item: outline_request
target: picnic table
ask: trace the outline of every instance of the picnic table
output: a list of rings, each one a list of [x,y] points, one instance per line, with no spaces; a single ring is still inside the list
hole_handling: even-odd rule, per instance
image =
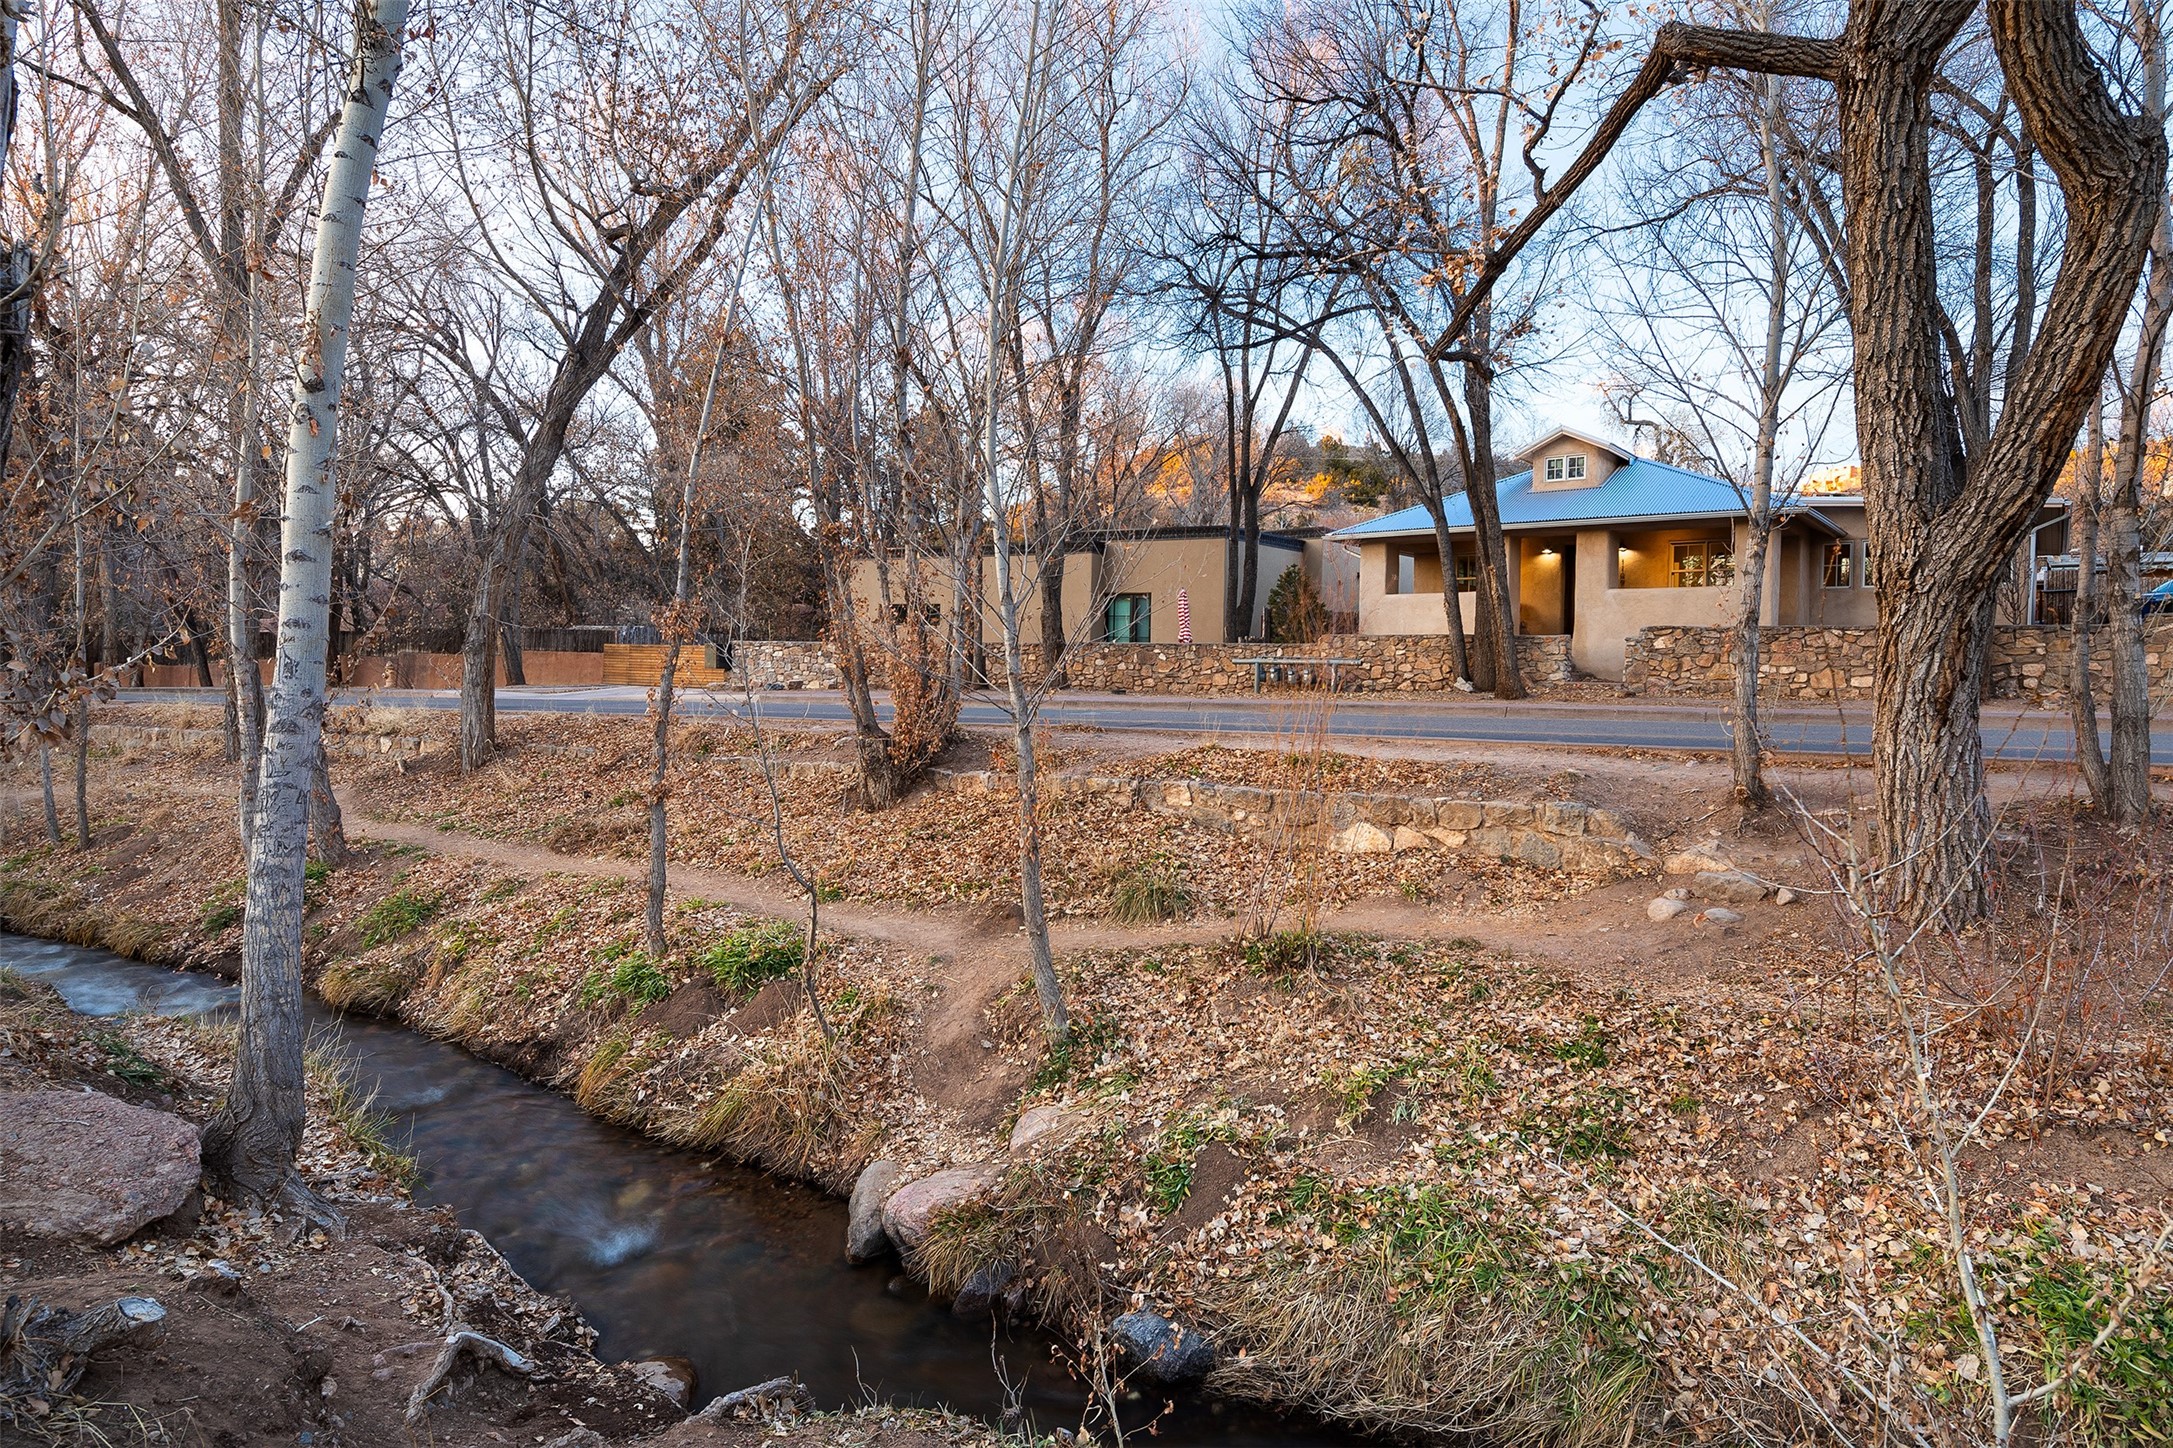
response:
[[[1286,682],[1312,684],[1313,668],[1324,665],[1327,672],[1326,686],[1329,692],[1337,692],[1337,677],[1340,667],[1361,667],[1365,661],[1355,658],[1300,656],[1257,656],[1234,659],[1236,663],[1250,665],[1253,669],[1253,684],[1255,693],[1259,693],[1267,681]],[[1302,668],[1304,676],[1302,680],[1298,676]]]

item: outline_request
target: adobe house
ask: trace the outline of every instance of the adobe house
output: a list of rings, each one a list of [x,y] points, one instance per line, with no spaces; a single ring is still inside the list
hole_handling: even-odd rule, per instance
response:
[[[1726,481],[1642,457],[1581,433],[1559,428],[1519,455],[1529,468],[1495,483],[1509,558],[1509,590],[1518,633],[1571,635],[1571,661],[1583,674],[1620,680],[1628,640],[1644,627],[1730,627],[1737,613],[1736,563],[1749,539],[1748,496]],[[1876,600],[1866,576],[1866,528],[1862,493],[1803,493],[1785,503],[1773,533],[1761,600],[1762,624],[1868,628],[1876,623]],[[1359,633],[1368,635],[1445,634],[1444,571],[1431,518],[1419,505],[1329,535],[1359,547]],[[1476,554],[1469,499],[1460,495],[1445,504],[1457,591],[1466,628],[1475,627]],[[2055,502],[2025,546],[2029,579],[2037,557],[2065,545],[2065,509]]]
[[[1228,563],[1238,546],[1221,526],[1095,530],[1065,556],[1063,604],[1067,637],[1078,643],[1176,644],[1180,637],[1179,594],[1184,594],[1193,642],[1225,644],[1224,611]],[[1319,530],[1260,533],[1259,582],[1247,637],[1259,637],[1264,630],[1268,595],[1286,570],[1303,567],[1332,609],[1355,610],[1355,557],[1350,549],[1329,543]],[[1040,642],[1041,604],[1034,559],[1014,554],[1013,571],[1025,641]],[[999,592],[992,548],[984,547],[979,559],[983,639],[1000,638]],[[936,558],[923,561],[922,598],[937,618],[949,607],[953,592],[947,560]],[[872,618],[882,594],[875,559],[858,560],[852,582],[858,607]],[[892,578],[893,613],[902,616],[902,580]]]

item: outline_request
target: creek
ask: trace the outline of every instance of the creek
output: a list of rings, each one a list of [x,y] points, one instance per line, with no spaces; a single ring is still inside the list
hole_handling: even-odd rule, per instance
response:
[[[1052,1356],[1057,1342],[1047,1334],[964,1323],[889,1263],[855,1269],[844,1260],[845,1210],[830,1197],[735,1165],[664,1148],[586,1114],[573,1101],[453,1047],[394,1024],[340,1014],[310,1000],[313,1034],[335,1038],[361,1089],[389,1120],[388,1137],[418,1159],[417,1200],[451,1207],[463,1225],[483,1234],[536,1288],[570,1296],[601,1335],[595,1350],[607,1360],[676,1355],[692,1360],[699,1374],[698,1400],[782,1374],[797,1374],[827,1407],[879,1400],[952,1409],[997,1421],[1011,1384],[1029,1421],[1044,1431],[1079,1423],[1085,1392]],[[239,989],[213,976],[160,969],[101,951],[0,933],[0,964],[49,984],[81,1015],[208,1015],[233,1009]],[[1180,1400],[1147,1442],[1240,1447],[1359,1443],[1356,1437],[1235,1403],[1198,1395]],[[1141,1424],[1162,1405],[1138,1399],[1129,1406]]]

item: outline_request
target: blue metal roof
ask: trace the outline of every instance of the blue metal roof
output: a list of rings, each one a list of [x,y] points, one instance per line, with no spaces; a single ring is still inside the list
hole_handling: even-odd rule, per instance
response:
[[[1636,458],[1593,487],[1533,490],[1530,470],[1496,482],[1503,527],[1514,530],[1579,524],[1743,516],[1749,511],[1734,487],[1722,480],[1645,458]],[[1330,537],[1350,541],[1410,535],[1432,536],[1433,524],[1423,504],[1336,531]],[[1444,501],[1445,519],[1450,530],[1468,530],[1473,526],[1468,497],[1460,494]]]

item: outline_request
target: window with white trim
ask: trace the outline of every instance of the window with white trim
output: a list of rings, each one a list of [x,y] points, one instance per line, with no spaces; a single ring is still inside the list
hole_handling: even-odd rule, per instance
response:
[[[1584,454],[1577,454],[1566,457],[1567,475],[1570,480],[1581,480],[1587,477],[1588,457]]]
[[[1560,456],[1556,456],[1545,459],[1545,475],[1547,481],[1563,481],[1565,477],[1565,471],[1566,459]]]
[[[1854,585],[1856,574],[1855,546],[1852,542],[1842,541],[1828,544],[1825,554],[1823,576],[1823,586],[1829,589],[1845,589]]]

